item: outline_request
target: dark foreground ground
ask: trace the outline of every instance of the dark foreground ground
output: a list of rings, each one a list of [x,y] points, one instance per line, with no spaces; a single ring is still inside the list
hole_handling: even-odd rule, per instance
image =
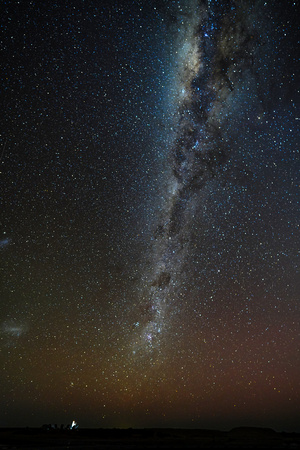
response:
[[[47,450],[52,449],[97,450],[104,449],[175,449],[179,448],[190,449],[257,449],[261,448],[270,449],[300,449],[300,433],[279,433],[270,429],[254,428],[236,428],[228,432],[209,430],[158,429],[85,429],[71,430],[27,428],[2,428],[0,432],[0,450],[17,449]]]

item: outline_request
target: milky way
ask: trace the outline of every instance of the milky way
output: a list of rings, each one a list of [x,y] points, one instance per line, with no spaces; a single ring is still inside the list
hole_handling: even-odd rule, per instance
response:
[[[169,154],[168,160],[172,170],[168,177],[168,190],[165,194],[164,210],[153,236],[154,241],[151,268],[144,276],[148,286],[147,321],[142,327],[140,338],[136,343],[137,348],[144,344],[149,351],[159,347],[161,335],[164,331],[172,298],[176,297],[176,286],[182,275],[182,269],[190,249],[191,239],[191,229],[197,203],[201,202],[201,192],[210,180],[219,176],[230,156],[230,136],[228,132],[231,108],[239,110],[240,92],[250,84],[252,90],[256,90],[253,63],[256,57],[256,50],[259,45],[258,38],[252,25],[260,8],[253,9],[247,4],[221,6],[217,3],[211,4],[207,7],[196,2],[186,2],[175,10],[175,25],[169,26],[176,28],[174,43],[175,62],[173,94],[174,109],[172,142],[168,150]]]

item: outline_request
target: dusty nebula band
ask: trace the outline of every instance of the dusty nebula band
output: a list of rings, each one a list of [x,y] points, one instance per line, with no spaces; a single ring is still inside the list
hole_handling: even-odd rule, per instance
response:
[[[172,141],[170,146],[168,159],[171,169],[165,194],[165,207],[160,221],[155,229],[151,270],[145,276],[148,289],[147,319],[137,340],[134,352],[142,348],[152,351],[160,349],[160,341],[166,327],[166,322],[172,298],[176,296],[176,286],[182,275],[183,266],[189,253],[194,214],[197,203],[201,202],[201,192],[208,182],[222,173],[230,156],[231,144],[229,132],[230,111],[240,100],[241,92],[249,90],[248,84],[255,91],[255,73],[254,62],[259,44],[257,34],[252,25],[255,21],[255,15],[259,13],[258,7],[251,6],[254,2],[207,2],[188,1],[174,9],[174,16],[168,10],[171,32],[174,36],[175,62],[173,97],[173,114]],[[234,107],[238,111],[239,105]]]

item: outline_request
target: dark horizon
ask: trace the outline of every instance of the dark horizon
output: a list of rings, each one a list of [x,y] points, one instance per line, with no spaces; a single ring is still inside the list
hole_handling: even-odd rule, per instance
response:
[[[259,419],[254,414],[251,419],[249,416],[238,419],[228,418],[210,419],[204,418],[197,423],[189,420],[180,418],[178,420],[170,418],[164,421],[159,421],[152,418],[148,420],[144,417],[129,420],[123,419],[115,420],[110,423],[102,419],[104,418],[99,419],[99,425],[96,421],[90,422],[78,414],[69,417],[57,414],[56,416],[45,413],[38,419],[18,422],[14,419],[1,424],[1,428],[30,428],[37,429],[41,428],[45,425],[57,425],[58,429],[62,426],[71,425],[72,421],[75,420],[80,430],[115,429],[135,429],[139,430],[146,429],[202,430],[221,431],[228,432],[235,429],[240,428],[268,429],[273,430],[277,433],[300,433],[300,428],[298,417],[289,416],[284,418],[279,414],[267,419]],[[20,417],[23,414],[19,413]]]
[[[14,446],[14,448],[36,448],[69,448],[75,444],[77,449],[94,448],[107,448],[112,449],[130,445],[131,448],[153,448],[153,444],[157,448],[178,448],[178,445],[184,445],[184,448],[195,448],[196,445],[204,448],[293,448],[298,446],[300,442],[300,433],[278,433],[271,429],[261,428],[236,428],[230,431],[183,429],[115,429],[79,429],[72,431],[45,427],[41,429],[0,429],[0,439],[4,444]]]

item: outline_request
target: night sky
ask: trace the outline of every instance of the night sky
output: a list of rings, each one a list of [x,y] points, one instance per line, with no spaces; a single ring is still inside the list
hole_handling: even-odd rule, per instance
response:
[[[0,232],[0,368],[0,426],[40,426],[44,423],[68,423],[75,419],[81,427],[167,427],[229,429],[236,426],[261,426],[283,431],[300,431],[299,215],[299,27],[299,8],[295,2],[212,0],[159,1],[10,0],[1,2],[1,23]]]

